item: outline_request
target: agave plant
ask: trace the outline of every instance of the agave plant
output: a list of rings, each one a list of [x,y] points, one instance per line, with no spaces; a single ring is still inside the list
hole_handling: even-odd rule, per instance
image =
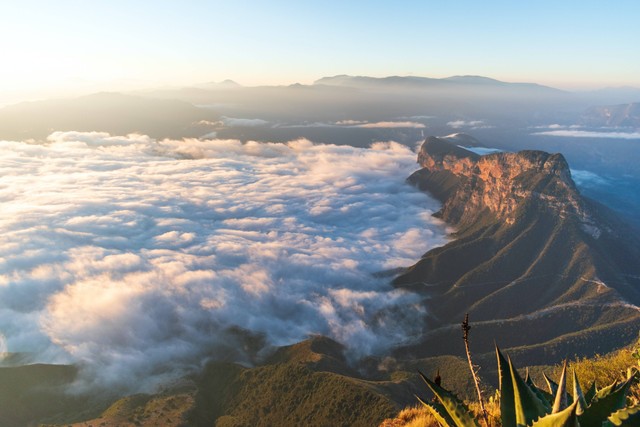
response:
[[[621,382],[616,381],[598,390],[594,381],[584,394],[574,370],[573,375],[573,393],[569,394],[566,387],[567,366],[565,362],[560,379],[557,383],[546,377],[548,391],[538,388],[528,375],[523,379],[514,367],[510,359],[504,357],[496,346],[499,377],[501,422],[503,427],[623,427],[640,426],[640,405],[626,407],[626,395],[637,374],[636,369],[629,373],[626,380]],[[480,423],[464,403],[454,395],[420,373],[423,379],[436,397],[434,402],[428,403],[418,397],[443,427],[480,427]]]

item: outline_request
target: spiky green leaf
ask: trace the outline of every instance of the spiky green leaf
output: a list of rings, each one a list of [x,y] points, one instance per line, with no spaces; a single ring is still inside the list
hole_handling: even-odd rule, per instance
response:
[[[542,402],[520,376],[509,359],[508,361],[511,379],[513,386],[515,417],[517,426],[526,426],[535,420],[547,414],[547,410]]]
[[[634,378],[632,377],[618,386],[616,382],[598,391],[591,403],[586,409],[583,414],[579,416],[579,420],[581,427],[601,427],[603,422],[607,420],[610,415],[625,406],[627,392]]]
[[[587,404],[579,382],[575,369],[573,371],[573,397],[574,401],[578,403],[576,412],[579,416],[586,410]]]
[[[547,375],[543,373],[543,376],[547,384],[549,391],[549,393],[555,396],[556,392],[557,394],[558,384],[556,383],[548,377],[547,376]]]
[[[576,411],[578,403],[574,401],[574,403],[560,412],[544,416],[533,423],[531,427],[579,427]]]
[[[418,399],[436,419],[440,426],[445,427],[456,427],[455,423],[447,413],[446,410],[442,404],[435,402],[428,403],[424,401],[418,396],[416,396]]]
[[[548,412],[551,412],[552,406],[554,400],[554,396],[545,391],[541,389],[534,383],[530,377],[525,378],[525,382],[532,390],[541,401],[544,405]]]
[[[440,402],[448,415],[453,421],[457,427],[479,427],[478,423],[467,407],[463,402],[450,392],[439,386],[430,380],[420,372],[420,375],[425,382]]]
[[[594,381],[584,394],[584,398],[587,405],[589,405],[595,396],[597,389],[597,385],[596,381]]]
[[[565,358],[559,383],[558,384],[558,389],[556,394],[552,411],[553,414],[558,413],[567,407],[566,384],[566,378],[567,362]]]
[[[611,415],[608,419],[608,421],[603,425],[609,427],[613,426],[620,427],[634,427],[640,426],[640,404],[634,406],[621,409]]]
[[[616,379],[613,383],[600,389],[596,391],[594,398],[595,399],[601,399],[607,396],[616,390],[618,383]]]
[[[516,427],[516,418],[514,398],[514,390],[508,363],[496,345],[496,352],[499,377],[500,403],[501,418],[503,427]]]

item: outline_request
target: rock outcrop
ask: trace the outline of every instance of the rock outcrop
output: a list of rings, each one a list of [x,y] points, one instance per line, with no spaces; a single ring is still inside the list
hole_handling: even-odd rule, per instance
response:
[[[423,168],[412,175],[409,181],[442,201],[443,208],[436,214],[456,229],[453,242],[424,254],[421,260],[394,280],[394,284],[424,293],[429,316],[427,327],[429,331],[420,346],[412,348],[419,356],[450,353],[454,350],[444,343],[456,339],[458,324],[466,312],[479,323],[476,337],[482,350],[490,351],[494,339],[507,347],[516,347],[531,357],[552,361],[565,354],[601,352],[623,345],[637,337],[640,319],[640,245],[638,237],[607,208],[581,196],[572,179],[568,165],[562,154],[551,154],[540,151],[502,152],[482,156],[452,143],[445,138],[429,137],[421,147],[418,160]]]

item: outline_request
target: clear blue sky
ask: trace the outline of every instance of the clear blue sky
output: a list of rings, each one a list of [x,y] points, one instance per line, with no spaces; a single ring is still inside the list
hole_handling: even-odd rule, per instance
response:
[[[632,85],[640,86],[640,1],[332,1],[321,1],[85,0],[23,0],[3,2],[0,8],[0,92],[11,93],[89,89],[100,86],[113,88],[218,81],[229,78],[245,85],[307,83],[326,75],[351,74],[379,76],[394,75],[415,75],[437,77],[465,74],[483,75],[507,81],[532,81],[566,88]]]

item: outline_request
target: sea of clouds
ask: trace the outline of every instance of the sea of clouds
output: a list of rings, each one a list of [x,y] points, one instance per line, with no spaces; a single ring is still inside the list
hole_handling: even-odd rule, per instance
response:
[[[353,355],[379,354],[420,334],[423,308],[417,295],[394,289],[375,273],[412,264],[427,250],[446,242],[447,229],[430,215],[440,207],[436,201],[405,183],[405,178],[417,168],[415,152],[397,143],[377,143],[366,149],[345,146],[315,145],[304,139],[285,144],[212,140],[157,141],[145,135],[114,136],[96,132],[54,132],[45,143],[0,141],[0,352],[27,352],[37,361],[80,364],[87,379],[101,385],[153,385],[197,367],[209,358],[252,362],[249,352],[302,340],[313,334],[327,335],[347,345]]]

